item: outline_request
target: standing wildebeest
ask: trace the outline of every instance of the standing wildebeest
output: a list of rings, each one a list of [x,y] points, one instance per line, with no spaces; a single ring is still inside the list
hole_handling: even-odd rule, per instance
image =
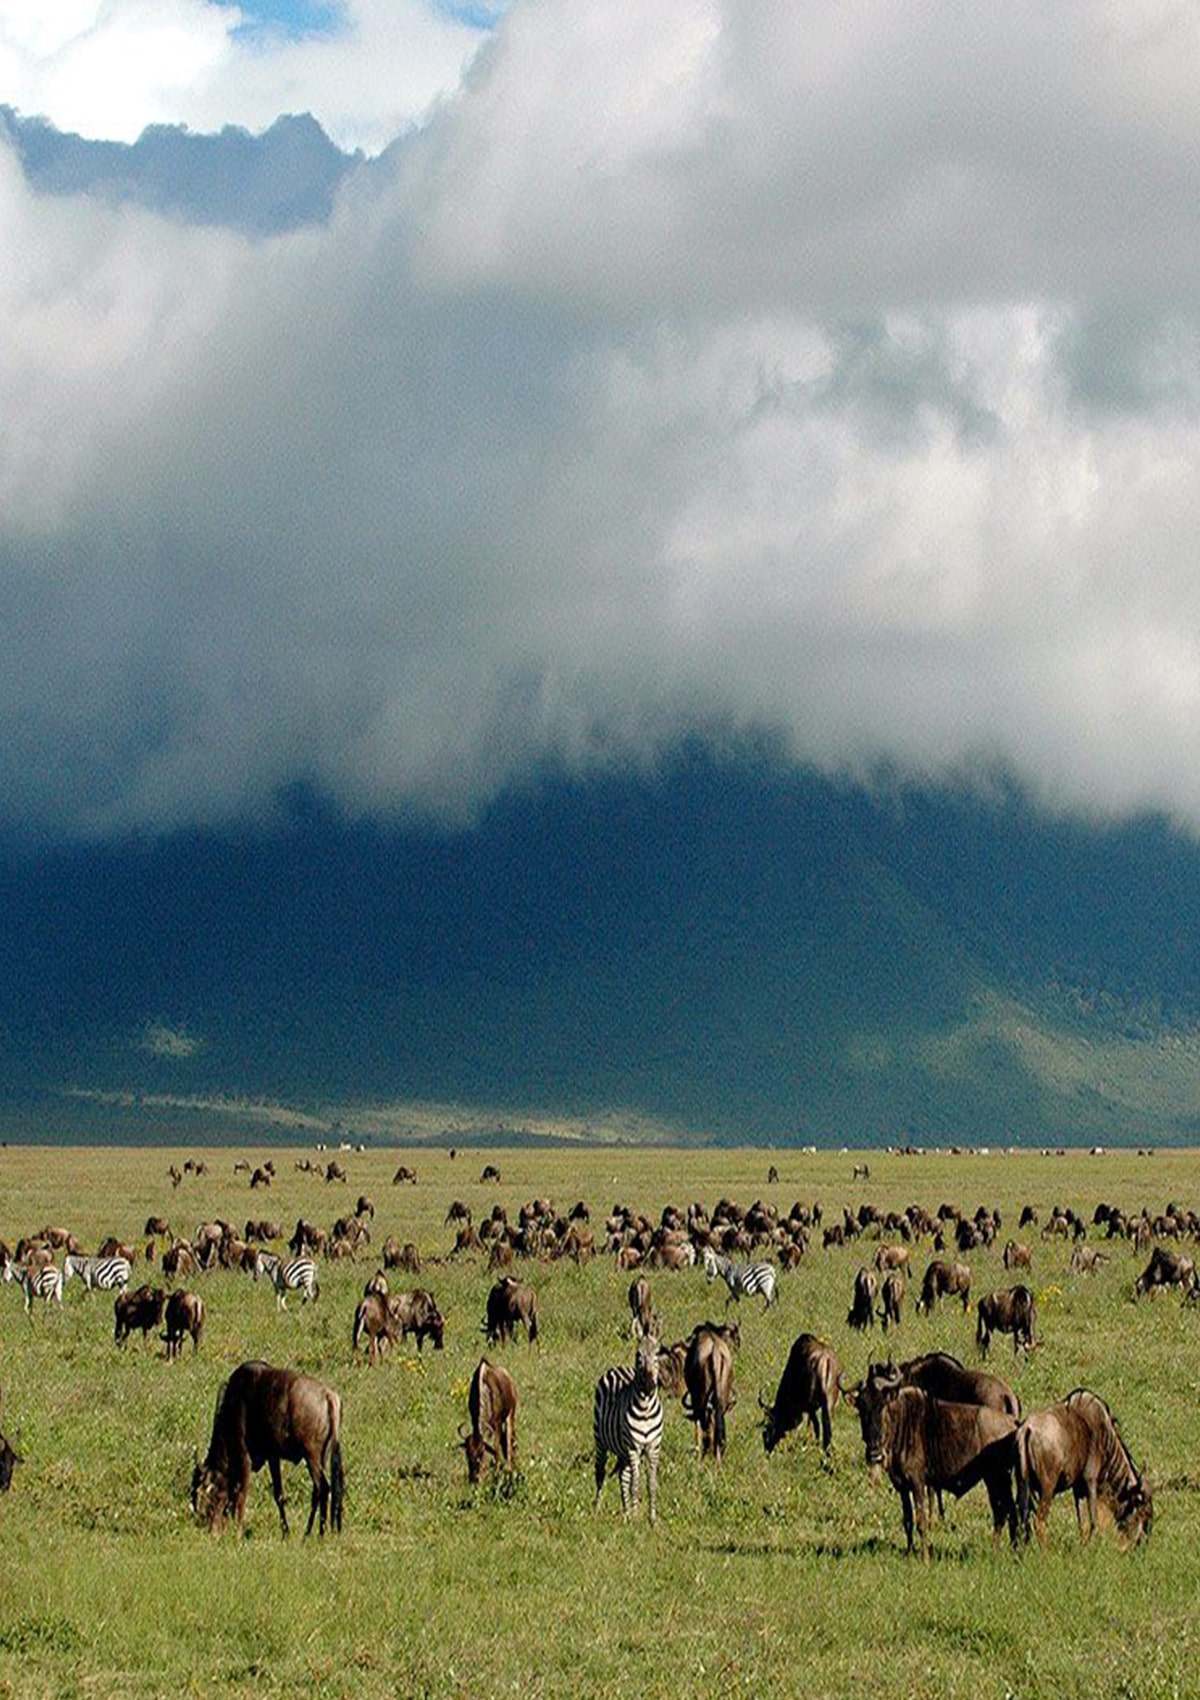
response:
[[[904,1278],[898,1269],[893,1269],[884,1279],[880,1291],[881,1306],[879,1314],[882,1329],[886,1333],[890,1327],[898,1327],[901,1322],[901,1314],[905,1288]]]
[[[1046,1525],[1053,1496],[1069,1489],[1074,1495],[1081,1537],[1086,1541],[1097,1528],[1101,1501],[1112,1515],[1122,1541],[1132,1543],[1149,1534],[1152,1522],[1152,1499],[1105,1402],[1089,1390],[1077,1389],[1061,1402],[1031,1414],[1019,1427],[1016,1437],[1018,1503],[1023,1527],[1028,1539],[1032,1499],[1037,1502],[1034,1524],[1040,1543],[1046,1543]],[[1084,1518],[1084,1504],[1088,1510],[1087,1525]]]
[[[1197,1278],[1193,1258],[1156,1245],[1145,1269],[1135,1283],[1135,1297],[1140,1297],[1148,1292],[1152,1295],[1162,1287],[1180,1286],[1186,1296],[1196,1285]]]
[[[994,1538],[998,1540],[1006,1522],[1015,1545],[1017,1537],[1017,1520],[1012,1481],[1016,1422],[1012,1416],[981,1406],[942,1401],[902,1381],[898,1370],[884,1371],[874,1365],[862,1385],[846,1393],[858,1410],[866,1460],[873,1472],[883,1469],[899,1492],[908,1552],[914,1551],[914,1515],[923,1558],[930,1555],[929,1496],[947,1489],[959,1498],[981,1480],[985,1483],[992,1512]]]
[[[479,1481],[486,1460],[489,1456],[497,1467],[512,1470],[515,1466],[515,1417],[517,1405],[517,1391],[511,1375],[503,1366],[492,1364],[483,1356],[475,1369],[468,1392],[469,1432],[463,1424],[459,1430],[467,1461],[469,1482],[473,1484]]]
[[[658,1390],[658,1342],[652,1334],[638,1341],[635,1365],[610,1367],[599,1379],[595,1388],[593,1422],[595,1452],[594,1471],[598,1507],[604,1481],[608,1453],[612,1453],[619,1480],[623,1512],[628,1516],[637,1514],[641,1457],[646,1457],[648,1483],[649,1521],[654,1525],[657,1515],[657,1473],[663,1433],[663,1412]]]
[[[632,1316],[632,1332],[635,1339],[647,1334],[660,1332],[653,1312],[650,1286],[648,1280],[643,1276],[637,1276],[629,1287],[628,1300]]]
[[[902,1384],[916,1386],[938,1399],[955,1403],[978,1404],[1019,1420],[1020,1406],[1016,1394],[1004,1379],[984,1370],[965,1367],[956,1357],[944,1352],[933,1352],[902,1363],[897,1368],[892,1363],[870,1366],[869,1374],[891,1377],[898,1373]]]
[[[115,1344],[124,1344],[134,1329],[140,1329],[145,1343],[152,1329],[156,1329],[162,1324],[166,1299],[165,1290],[144,1284],[132,1293],[121,1292],[114,1303],[115,1326],[114,1331]]]
[[[0,1491],[7,1492],[10,1488],[14,1469],[16,1465],[23,1462],[22,1458],[18,1455],[8,1439],[0,1433]]]
[[[539,1333],[536,1295],[531,1287],[512,1276],[505,1276],[494,1285],[488,1295],[484,1328],[489,1343],[503,1343],[510,1339],[517,1323],[523,1323],[530,1343],[536,1342]]]
[[[1031,1248],[1027,1245],[1011,1239],[1005,1245],[1003,1256],[1003,1263],[1006,1270],[1010,1271],[1017,1268],[1031,1269],[1032,1263],[1032,1255]]]
[[[165,1311],[165,1329],[166,1354],[168,1359],[180,1355],[184,1336],[190,1334],[193,1340],[194,1350],[198,1350],[199,1341],[205,1321],[205,1302],[196,1294],[187,1290],[179,1290],[171,1293],[167,1299]]]
[[[1027,1352],[1033,1348],[1036,1325],[1036,1308],[1033,1293],[1025,1284],[1019,1284],[1010,1289],[994,1291],[981,1297],[978,1303],[977,1328],[977,1344],[982,1355],[987,1356],[993,1333],[1008,1333],[1012,1335],[1014,1352],[1023,1347]]]
[[[808,1417],[815,1437],[819,1437],[824,1450],[830,1449],[832,1434],[831,1418],[839,1396],[839,1365],[831,1347],[810,1333],[802,1333],[793,1343],[773,1403],[768,1405],[760,1392],[759,1405],[765,1414],[762,1430],[764,1448],[769,1454],[783,1437]]]
[[[415,1289],[393,1295],[388,1301],[389,1314],[403,1341],[411,1332],[415,1337],[420,1352],[427,1337],[432,1339],[435,1350],[444,1350],[445,1320],[432,1293],[425,1289]]]
[[[969,1306],[971,1275],[969,1267],[961,1263],[935,1258],[928,1264],[923,1278],[921,1295],[916,1304],[917,1311],[929,1315],[940,1299],[947,1296],[960,1296],[964,1314]]]
[[[319,1531],[323,1536],[327,1523],[336,1532],[341,1531],[344,1487],[340,1440],[340,1399],[337,1392],[311,1377],[258,1361],[242,1363],[218,1393],[209,1451],[202,1466],[197,1456],[192,1483],[192,1508],[215,1534],[230,1511],[241,1528],[251,1474],[267,1463],[284,1537],[289,1534],[281,1476],[281,1461],[306,1463],[313,1486],[306,1537],[319,1513]]]
[[[719,1465],[723,1457],[726,1433],[726,1414],[733,1406],[733,1348],[741,1342],[737,1322],[723,1326],[707,1321],[693,1329],[684,1362],[685,1394],[683,1400],[683,1412],[696,1426],[698,1455],[709,1455]]]
[[[859,1268],[854,1283],[851,1308],[847,1316],[847,1322],[850,1327],[860,1330],[866,1330],[874,1326],[875,1320],[874,1304],[876,1293],[876,1279],[872,1272],[864,1266]]]
[[[357,1306],[354,1319],[352,1339],[352,1351],[357,1352],[365,1334],[367,1341],[367,1363],[374,1363],[381,1350],[389,1344],[395,1344],[398,1336],[398,1324],[392,1315],[386,1294],[373,1291],[366,1293]]]

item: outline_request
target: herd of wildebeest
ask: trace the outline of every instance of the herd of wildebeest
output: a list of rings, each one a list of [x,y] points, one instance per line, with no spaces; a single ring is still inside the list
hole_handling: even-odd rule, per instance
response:
[[[827,1220],[819,1203],[795,1203],[786,1215],[765,1202],[668,1205],[654,1220],[626,1205],[615,1205],[599,1229],[582,1199],[565,1212],[536,1197],[512,1212],[498,1202],[480,1219],[459,1199],[444,1219],[455,1236],[446,1256],[485,1258],[491,1279],[481,1326],[490,1349],[473,1370],[460,1435],[470,1482],[516,1466],[518,1382],[498,1354],[520,1329],[532,1345],[540,1339],[536,1268],[544,1260],[607,1257],[630,1275],[628,1327],[634,1362],[608,1368],[596,1382],[593,1410],[597,1502],[611,1455],[627,1515],[636,1512],[643,1467],[653,1521],[664,1398],[677,1398],[695,1429],[697,1455],[721,1464],[741,1331],[729,1308],[759,1296],[768,1311],[776,1299],[776,1277],[822,1247],[861,1245],[846,1322],[859,1331],[897,1328],[920,1260],[917,1312],[930,1315],[944,1302],[972,1305],[970,1251],[1002,1242],[1001,1212],[981,1206],[971,1214],[951,1204],[884,1211],[867,1202]],[[990,1504],[995,1539],[1044,1539],[1052,1498],[1071,1492],[1084,1540],[1105,1520],[1128,1545],[1150,1533],[1152,1496],[1103,1397],[1082,1386],[1024,1416],[1014,1389],[995,1372],[936,1350],[902,1361],[871,1361],[858,1381],[848,1380],[828,1342],[807,1331],[795,1339],[773,1399],[759,1395],[765,1451],[805,1423],[827,1451],[839,1399],[856,1412],[867,1466],[888,1477],[900,1496],[907,1546],[929,1555],[931,1507],[982,1482]],[[0,1248],[2,1278],[20,1287],[28,1314],[62,1302],[66,1282],[114,1294],[114,1341],[161,1336],[172,1359],[189,1336],[198,1352],[205,1324],[204,1275],[220,1268],[271,1280],[281,1309],[290,1293],[315,1301],[324,1262],[366,1255],[379,1265],[367,1281],[350,1330],[351,1351],[373,1365],[407,1337],[443,1348],[446,1321],[427,1286],[391,1290],[398,1276],[422,1274],[419,1249],[390,1235],[371,1253],[374,1202],[364,1195],[326,1231],[300,1217],[284,1247],[284,1226],[270,1219],[202,1222],[186,1240],[172,1233],[166,1217],[151,1216],[136,1244],[110,1239],[88,1254],[68,1229],[48,1225]],[[251,1474],[267,1466],[284,1534],[288,1533],[280,1463],[304,1463],[313,1484],[307,1530],[341,1529],[344,1493],[339,1393],[312,1376],[251,1360],[219,1388],[207,1456],[196,1461],[191,1500],[198,1519],[215,1532],[230,1518],[242,1524]],[[1172,1202],[1155,1217],[1101,1203],[1088,1221],[1057,1207],[1043,1223],[1030,1204],[1002,1248],[1006,1273],[1029,1272],[1037,1239],[1069,1243],[1071,1271],[1091,1275],[1119,1248],[1132,1247],[1147,1259],[1134,1284],[1134,1298],[1175,1287],[1189,1305],[1200,1297],[1195,1263],[1182,1247],[1200,1238],[1200,1217]],[[665,1341],[652,1283],[692,1269],[726,1288],[725,1320],[699,1322],[685,1339]],[[978,1354],[986,1359],[995,1334],[1009,1335],[1015,1354],[1038,1346],[1035,1296],[1026,1280],[976,1298]],[[0,1490],[9,1490],[20,1456],[0,1434]],[[346,1184],[344,1165],[305,1159],[295,1167]],[[130,1285],[138,1257],[159,1268],[165,1284]],[[270,1160],[250,1173],[251,1187],[269,1187],[275,1168]],[[401,1166],[393,1184],[417,1183],[413,1169]],[[201,1177],[207,1165],[189,1160],[184,1169]],[[177,1188],[185,1174],[172,1165],[168,1177]],[[501,1180],[490,1164],[480,1181]]]

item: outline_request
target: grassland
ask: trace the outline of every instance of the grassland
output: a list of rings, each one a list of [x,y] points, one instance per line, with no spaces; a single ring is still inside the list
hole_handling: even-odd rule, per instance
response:
[[[871,1348],[844,1324],[860,1250],[817,1251],[782,1283],[775,1311],[745,1304],[728,1459],[719,1473],[694,1461],[690,1425],[669,1405],[657,1529],[622,1524],[615,1482],[593,1511],[590,1460],[591,1389],[601,1368],[629,1357],[626,1287],[610,1261],[531,1266],[545,1326],[542,1349],[505,1348],[520,1390],[519,1475],[505,1488],[468,1489],[456,1439],[490,1277],[481,1260],[448,1260],[447,1204],[461,1196],[477,1212],[547,1193],[563,1206],[585,1198],[596,1224],[618,1198],[653,1213],[669,1200],[821,1200],[827,1213],[857,1202],[998,1205],[1013,1227],[1021,1203],[1071,1205],[1088,1218],[1100,1198],[1129,1207],[1200,1203],[1200,1164],[1193,1153],[870,1157],[870,1180],[851,1183],[852,1154],[744,1151],[611,1150],[346,1153],[347,1189],[298,1173],[285,1151],[271,1192],[251,1192],[231,1150],[205,1152],[210,1174],[171,1190],[166,1170],[181,1150],[0,1150],[0,1237],[63,1222],[90,1245],[109,1232],[136,1239],[147,1215],[162,1212],[184,1233],[208,1216],[331,1220],[364,1191],[375,1197],[374,1245],[388,1233],[417,1241],[448,1323],[446,1351],[399,1355],[373,1369],[350,1362],[352,1312],[373,1260],[325,1268],[318,1305],[277,1314],[270,1289],[225,1272],[201,1278],[209,1322],[199,1353],[168,1365],[161,1347],[113,1346],[111,1300],[68,1287],[64,1311],[25,1318],[16,1288],[0,1289],[0,1423],[26,1459],[0,1509],[0,1696],[56,1696],[452,1696],[608,1694],[624,1683],[652,1696],[704,1693],[854,1697],[881,1688],[910,1697],[1151,1697],[1200,1693],[1194,1574],[1200,1314],[1170,1298],[1134,1306],[1130,1292],[1139,1261],[1121,1248],[1097,1278],[1072,1277],[1066,1247],[1035,1242],[1034,1274],[1044,1346],[1025,1364],[996,1353],[1028,1409],[1086,1383],[1109,1400],[1156,1494],[1156,1527],[1146,1547],[1125,1555],[1110,1538],[1082,1549],[1068,1504],[1055,1506],[1048,1551],[993,1552],[983,1496],[950,1507],[928,1567],[905,1558],[896,1495],[868,1484],[853,1416],[838,1409],[832,1459],[797,1438],[768,1459],[759,1441],[755,1393],[774,1388],[793,1337],[806,1327],[829,1337],[849,1374],[860,1374]],[[250,1355],[304,1368],[342,1392],[348,1492],[342,1539],[283,1543],[265,1475],[254,1479],[245,1539],[201,1535],[187,1503],[194,1448],[205,1446],[219,1382]],[[694,1271],[651,1279],[671,1339],[724,1304]],[[973,1316],[914,1317],[909,1308],[896,1346],[906,1352],[941,1346],[974,1363]],[[970,1256],[977,1291],[1006,1284],[998,1247]],[[307,1503],[306,1481],[293,1470],[286,1481],[294,1512]],[[390,1185],[399,1161],[418,1168],[417,1187]],[[499,1163],[502,1183],[479,1183],[484,1161]]]

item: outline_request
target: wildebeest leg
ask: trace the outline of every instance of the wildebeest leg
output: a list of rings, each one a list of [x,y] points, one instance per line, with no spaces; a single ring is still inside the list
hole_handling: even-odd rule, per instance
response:
[[[284,1539],[289,1536],[289,1528],[286,1516],[280,1461],[278,1457],[270,1457],[268,1462],[273,1496],[278,1507]]]
[[[827,1453],[831,1446],[832,1434],[830,1407],[828,1401],[824,1401],[820,1408],[820,1437],[822,1448]],[[814,1414],[813,1423],[814,1434],[817,1434],[817,1418]]]
[[[319,1533],[322,1537],[326,1531],[328,1500],[328,1484],[322,1469],[310,1462],[309,1467],[312,1484],[310,1503],[310,1513],[305,1532],[305,1540],[311,1534],[314,1522],[319,1515]]]
[[[901,1483],[900,1490],[903,1523],[906,1537],[907,1551],[911,1553],[914,1545],[914,1532],[913,1501],[911,1489],[906,1483]]]

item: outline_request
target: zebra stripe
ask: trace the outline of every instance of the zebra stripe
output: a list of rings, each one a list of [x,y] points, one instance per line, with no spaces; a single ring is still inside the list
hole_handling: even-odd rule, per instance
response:
[[[619,1480],[623,1512],[628,1518],[638,1510],[640,1462],[644,1455],[647,1471],[650,1523],[657,1521],[657,1474],[663,1434],[663,1411],[658,1391],[658,1344],[652,1335],[639,1341],[635,1367],[618,1366],[605,1371],[596,1385],[594,1404],[595,1475],[597,1506],[602,1491],[608,1454],[612,1453]]]
[[[762,1292],[767,1308],[774,1302],[777,1273],[774,1265],[764,1262],[735,1265],[729,1258],[719,1255],[710,1247],[704,1247],[704,1265],[707,1278],[710,1284],[719,1277],[725,1281],[731,1299],[739,1302],[743,1295],[751,1296]]]
[[[128,1260],[119,1256],[103,1258],[69,1254],[63,1259],[63,1283],[74,1276],[80,1278],[87,1291],[125,1291],[131,1278],[131,1266]]]
[[[289,1291],[300,1291],[305,1302],[318,1299],[319,1293],[315,1262],[311,1258],[297,1257],[284,1262],[277,1254],[259,1251],[255,1264],[255,1277],[261,1274],[269,1276],[275,1286],[277,1308],[286,1309],[286,1296]]]
[[[35,1269],[9,1261],[4,1263],[3,1276],[5,1281],[18,1283],[23,1291],[25,1311],[31,1315],[33,1298],[38,1296],[46,1303],[52,1298],[61,1306],[62,1300],[63,1275],[61,1270],[52,1264],[43,1265]]]

